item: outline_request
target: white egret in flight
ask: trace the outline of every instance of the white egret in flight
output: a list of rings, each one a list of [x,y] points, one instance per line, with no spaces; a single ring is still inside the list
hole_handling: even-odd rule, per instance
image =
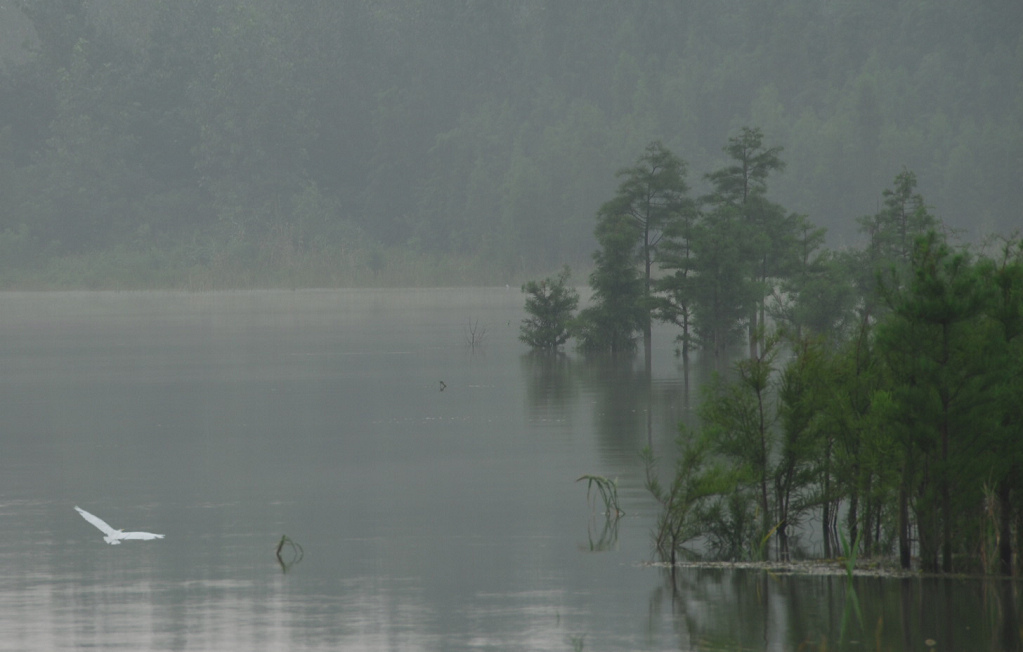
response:
[[[113,528],[100,518],[76,506],[73,508],[79,512],[84,519],[96,527],[104,533],[104,541],[111,545],[116,545],[120,544],[122,540],[143,540],[160,539],[164,538],[164,534],[157,534],[146,532],[125,532],[122,530]]]

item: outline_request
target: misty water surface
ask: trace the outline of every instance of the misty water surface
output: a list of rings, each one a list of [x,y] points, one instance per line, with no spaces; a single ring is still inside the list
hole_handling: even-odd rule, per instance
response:
[[[669,457],[677,423],[692,414],[668,332],[658,332],[651,379],[634,363],[584,360],[572,354],[552,360],[535,359],[517,340],[523,297],[516,287],[472,290],[255,292],[249,293],[73,293],[0,295],[0,520],[0,649],[319,650],[333,649],[665,650],[797,649],[801,643],[837,649],[845,588],[842,577],[799,578],[756,571],[684,570],[673,581],[651,561],[650,531],[657,508],[645,492],[639,449],[648,444]],[[1015,619],[995,619],[991,614],[1017,611],[1003,585],[973,581],[863,580],[857,584],[867,624],[847,649],[949,649],[1010,647]],[[610,529],[575,478],[588,473],[617,477],[626,516]],[[77,504],[119,527],[165,533],[167,539],[111,546],[71,508]],[[283,569],[274,553],[283,534],[302,546],[302,560]],[[468,345],[474,328],[480,343]]]

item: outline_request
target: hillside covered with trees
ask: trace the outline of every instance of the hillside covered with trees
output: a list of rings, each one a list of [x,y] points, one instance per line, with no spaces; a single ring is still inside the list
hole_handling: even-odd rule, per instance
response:
[[[721,146],[745,125],[759,126],[768,142],[784,146],[785,171],[771,175],[772,198],[827,230],[831,248],[862,244],[857,218],[878,213],[882,190],[904,169],[912,170],[938,218],[973,240],[1018,226],[1023,190],[1018,178],[1023,152],[1023,5],[1013,1],[724,2],[581,0],[547,2],[370,0],[289,2],[281,0],[23,0],[0,6],[0,281],[6,287],[136,285],[306,285],[401,283],[507,283],[567,264],[586,266],[595,247],[594,218],[617,184],[614,173],[657,140],[687,162],[694,197],[714,192],[714,180],[703,176],[728,160]]]

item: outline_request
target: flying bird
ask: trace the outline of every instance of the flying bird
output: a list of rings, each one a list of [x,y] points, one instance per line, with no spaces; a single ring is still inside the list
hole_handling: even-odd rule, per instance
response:
[[[125,532],[122,530],[113,528],[100,518],[84,510],[77,506],[73,508],[80,513],[83,518],[104,533],[104,541],[111,545],[116,545],[120,544],[122,540],[143,540],[160,539],[164,538],[164,534],[156,534],[148,532]]]

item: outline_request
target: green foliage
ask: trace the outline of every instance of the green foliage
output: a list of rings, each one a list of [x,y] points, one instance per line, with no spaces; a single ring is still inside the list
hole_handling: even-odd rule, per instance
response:
[[[673,477],[668,487],[662,486],[655,469],[657,461],[650,448],[645,448],[641,453],[646,469],[646,488],[661,506],[654,532],[654,547],[662,561],[675,563],[679,554],[687,543],[703,534],[702,521],[704,517],[702,512],[711,497],[728,491],[733,484],[726,473],[709,465],[709,441],[694,435],[681,426],[676,442],[678,458],[675,464]]]
[[[736,326],[760,321],[749,307],[763,304],[763,286],[779,279],[753,273],[742,264],[749,252],[761,251],[760,264],[774,256],[783,294],[772,313],[782,323],[788,348],[786,364],[775,367],[781,341],[756,329],[748,357],[734,366],[732,381],[712,385],[700,405],[700,433],[682,459],[670,492],[648,478],[649,491],[663,504],[656,540],[662,557],[679,547],[676,542],[702,537],[716,554],[730,558],[764,558],[773,539],[779,559],[790,558],[793,529],[818,509],[825,555],[832,556],[841,542],[846,554],[886,555],[898,544],[900,564],[909,569],[915,541],[923,571],[948,571],[983,568],[1011,573],[1023,488],[1020,397],[1023,381],[1023,244],[1005,241],[994,259],[951,246],[937,231],[922,196],[914,192],[915,176],[905,170],[885,194],[885,207],[864,223],[870,236],[866,250],[837,256],[820,250],[821,235],[799,217],[791,252],[779,256],[737,236],[729,239],[724,225],[740,225],[764,207],[737,204],[738,197],[756,197],[765,175],[741,174],[741,164],[722,171],[717,203],[679,243],[676,271],[684,270],[684,288],[692,292],[694,329],[706,349],[718,338],[737,335]],[[713,277],[752,289],[741,303],[741,291],[721,292],[731,302],[714,311]],[[691,488],[714,477],[726,490],[692,499]],[[733,264],[708,265],[717,255]],[[676,501],[687,507],[672,513]]]
[[[854,308],[858,298],[856,288],[852,281],[852,262],[849,255],[836,253],[823,248],[825,230],[813,226],[805,218],[799,217],[795,242],[795,255],[791,259],[792,265],[781,281],[774,294],[775,304],[768,314],[798,341],[804,336],[832,338],[837,341],[847,336],[855,321]]]
[[[940,549],[942,571],[952,571],[954,512],[952,504],[954,485],[956,501],[979,503],[982,483],[972,483],[968,489],[958,485],[969,458],[959,458],[968,449],[967,442],[977,427],[989,427],[990,337],[979,320],[989,301],[989,291],[966,252],[955,252],[933,231],[918,239],[911,258],[908,284],[900,288],[884,287],[884,294],[891,313],[878,326],[878,341],[895,381],[894,392],[905,441],[921,472],[912,481],[920,498],[916,503],[922,566],[930,571],[938,568],[937,554]]]
[[[673,154],[659,142],[652,142],[639,158],[635,166],[618,171],[617,176],[622,179],[615,197],[602,205],[598,213],[597,238],[603,249],[595,259],[597,266],[593,283],[602,307],[609,309],[615,304],[620,317],[612,318],[610,312],[588,314],[586,349],[593,349],[594,339],[618,338],[613,333],[625,331],[622,325],[626,308],[637,321],[636,325],[643,333],[645,346],[649,349],[651,337],[651,314],[658,305],[652,294],[655,255],[665,232],[687,218],[692,212],[685,181],[686,167],[684,162]],[[633,263],[630,258],[638,260],[639,272],[629,272],[624,268]],[[629,279],[634,276],[641,281],[638,294]],[[621,275],[624,284],[616,287],[611,275]],[[603,344],[597,347],[615,349],[614,345]],[[636,303],[634,308],[628,309],[626,303]],[[610,328],[602,337],[598,331]]]
[[[643,272],[645,294],[650,295],[652,267],[659,242],[667,229],[691,212],[691,203],[687,196],[688,187],[685,182],[686,164],[659,142],[649,144],[634,167],[619,170],[615,175],[622,179],[615,197],[600,210],[604,213],[618,213],[626,215],[636,222],[640,238],[637,244],[638,256]]]
[[[778,392],[779,440],[773,462],[773,504],[780,559],[790,560],[789,536],[817,503],[813,494],[820,467],[821,455],[825,447],[821,430],[823,418],[823,398],[819,394],[825,382],[826,351],[819,340],[798,340],[793,343],[794,355],[780,373]]]
[[[928,211],[923,198],[919,193],[914,192],[917,186],[917,176],[911,171],[905,169],[894,178],[893,187],[883,190],[884,208],[873,216],[860,219],[861,230],[870,237],[869,254],[890,265],[907,266],[910,262],[916,238],[937,227],[937,221]]]
[[[705,176],[714,188],[703,200],[714,222],[731,222],[730,236],[736,239],[734,260],[744,287],[741,294],[750,296],[752,300],[748,306],[747,322],[751,357],[757,357],[756,341],[765,319],[767,297],[773,294],[773,285],[777,279],[788,275],[798,254],[796,242],[800,218],[795,215],[787,215],[782,207],[767,199],[767,178],[772,172],[784,170],[785,164],[780,157],[781,147],[766,147],[763,142],[763,132],[758,128],[743,127],[737,136],[730,137],[724,149],[732,163]]]
[[[687,541],[702,537],[716,556],[728,559],[767,559],[769,541],[776,539],[780,558],[789,559],[789,530],[814,503],[810,498],[816,478],[813,469],[818,453],[815,407],[808,395],[813,384],[821,380],[806,370],[815,367],[815,357],[809,352],[801,363],[790,363],[784,374],[779,407],[775,399],[774,359],[778,352],[778,340],[774,336],[765,341],[762,356],[737,363],[735,382],[719,381],[707,389],[700,406],[701,430],[695,434],[684,430],[678,441],[679,454],[671,484],[665,489],[654,472],[655,459],[649,450],[643,452],[647,467],[647,489],[662,506],[655,532],[655,548],[662,559],[673,561]]]
[[[576,325],[575,335],[582,350],[587,352],[626,353],[634,351],[636,333],[642,329],[645,316],[642,300],[644,296],[643,280],[634,264],[634,249],[639,227],[630,217],[618,212],[608,212],[601,215],[596,231],[601,248],[594,255],[595,268],[590,277],[593,304],[580,312]]]
[[[539,282],[530,281],[522,286],[522,292],[528,295],[525,304],[525,310],[531,316],[523,319],[520,329],[520,340],[538,351],[555,351],[569,339],[569,328],[579,301],[578,291],[566,285],[570,277],[570,270],[567,266],[555,277],[549,277]]]
[[[733,383],[719,386],[711,400],[702,404],[700,415],[707,433],[714,443],[714,451],[740,472],[741,480],[732,493],[732,500],[742,500],[743,505],[729,504],[727,512],[731,518],[732,525],[742,529],[728,534],[729,548],[735,549],[736,542],[751,553],[760,547],[755,543],[765,538],[775,522],[771,486],[775,470],[777,439],[776,423],[778,416],[773,390],[774,360],[777,354],[777,337],[768,337],[765,342],[762,354],[755,358],[745,359],[736,364],[737,380]],[[749,530],[751,509],[759,523],[755,530]]]
[[[680,327],[681,353],[687,357],[691,343],[695,343],[720,359],[728,347],[739,339],[742,327],[748,328],[751,356],[758,355],[753,346],[766,315],[766,298],[781,279],[801,275],[808,286],[812,252],[823,242],[823,230],[812,230],[802,216],[786,215],[780,206],[766,200],[767,178],[770,173],[784,168],[779,147],[764,147],[762,131],[745,126],[723,149],[733,163],[704,176],[713,184],[713,191],[702,199],[702,212],[686,200],[681,202],[676,216],[663,230],[664,242],[659,246],[657,260],[664,273],[653,285],[659,294],[652,299],[655,315]],[[785,287],[793,302],[800,298],[799,286],[792,283]],[[802,229],[803,240],[797,238],[798,229]]]
[[[742,225],[735,211],[723,208],[711,214],[694,229],[691,265],[694,277],[690,286],[693,308],[692,322],[695,339],[700,348],[720,359],[731,346],[741,340],[748,316],[754,305],[757,293],[744,270],[746,261],[742,247]]]
[[[884,206],[876,215],[859,218],[860,231],[869,238],[866,248],[858,257],[854,274],[861,293],[864,297],[864,310],[871,316],[884,308],[879,281],[894,287],[907,282],[915,240],[929,231],[937,228],[938,222],[928,211],[922,196],[915,192],[917,181],[915,173],[904,170],[894,178],[893,187],[883,190]]]
[[[681,330],[675,339],[680,345],[679,353],[686,359],[694,343],[693,323],[696,306],[695,292],[696,284],[696,241],[698,226],[698,211],[691,202],[686,201],[671,221],[664,226],[663,237],[656,251],[655,259],[662,274],[653,280],[652,287],[654,294],[651,298],[656,319],[674,324]]]
[[[747,127],[741,129],[739,135],[730,137],[724,151],[733,163],[706,175],[714,190],[706,200],[710,204],[725,204],[745,209],[747,219],[757,219],[757,214],[764,207],[752,205],[767,194],[767,179],[771,172],[784,170],[785,164],[780,157],[782,148],[778,146],[767,148],[763,145],[763,132],[758,128]]]
[[[811,395],[819,412],[820,461],[815,470],[819,492],[818,502],[822,511],[822,537],[825,543],[825,555],[831,557],[838,549],[837,516],[840,502],[845,500],[846,530],[856,539],[861,531],[865,554],[885,553],[890,547],[887,543],[896,536],[896,529],[883,518],[897,501],[901,471],[899,464],[894,463],[900,454],[892,423],[896,416],[892,405],[890,379],[875,345],[870,321],[860,321],[857,329],[835,346],[817,347],[818,376]]]

